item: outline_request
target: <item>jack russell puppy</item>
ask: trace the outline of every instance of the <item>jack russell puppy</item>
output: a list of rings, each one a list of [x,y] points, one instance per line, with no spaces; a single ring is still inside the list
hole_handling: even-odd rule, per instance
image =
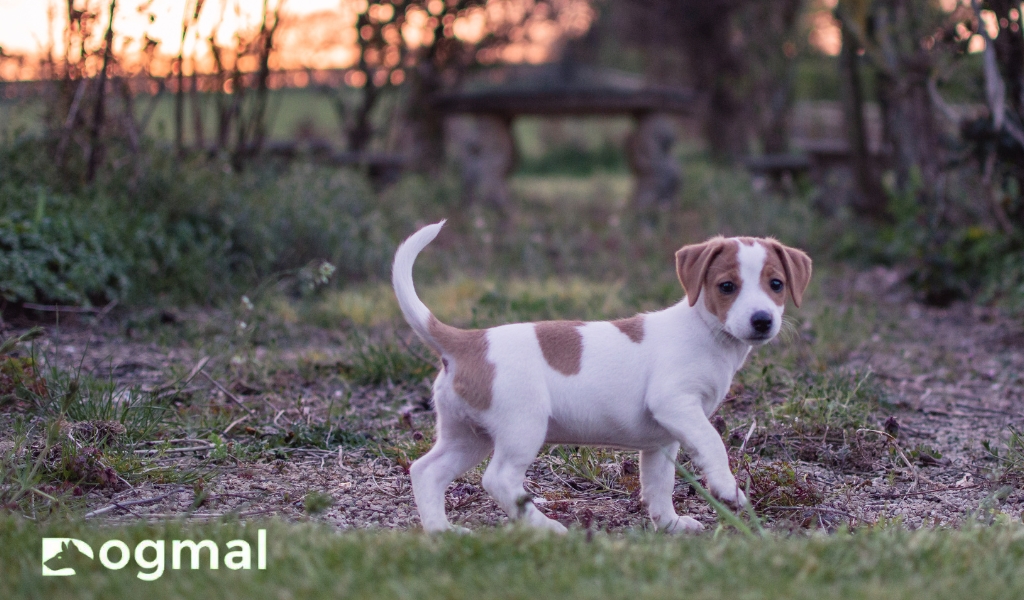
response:
[[[787,293],[798,308],[811,276],[812,262],[806,254],[772,239],[715,237],[701,244],[687,245],[676,252],[676,270],[687,297],[668,309],[608,322],[553,321],[509,324],[482,330],[463,330],[439,322],[415,293],[412,272],[416,256],[437,236],[445,221],[421,228],[398,248],[393,267],[393,284],[402,313],[417,335],[441,357],[441,370],[433,386],[433,401],[437,411],[436,444],[410,467],[412,486],[420,519],[426,532],[453,529],[445,514],[445,490],[452,481],[494,453],[481,483],[510,517],[536,527],[565,532],[566,528],[537,509],[524,489],[525,472],[545,443],[605,446],[639,450],[642,500],[657,527],[669,533],[704,529],[694,518],[677,515],[673,507],[674,463],[680,444],[705,476],[712,495],[737,507],[747,502],[731,471],[723,440],[708,419],[723,400],[752,347],[765,344],[779,333]]]

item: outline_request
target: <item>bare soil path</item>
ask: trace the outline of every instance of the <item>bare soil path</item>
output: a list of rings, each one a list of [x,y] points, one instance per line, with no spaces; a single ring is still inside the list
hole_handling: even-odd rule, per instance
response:
[[[85,489],[87,519],[115,521],[177,517],[207,519],[230,515],[322,520],[342,528],[418,528],[407,469],[409,462],[428,448],[432,438],[433,413],[428,410],[426,383],[359,385],[345,383],[331,367],[344,352],[339,337],[313,332],[275,355],[276,368],[265,367],[260,378],[240,376],[231,380],[227,366],[213,377],[191,374],[205,354],[185,344],[170,347],[127,337],[120,326],[66,326],[51,329],[40,347],[57,361],[100,376],[157,390],[177,378],[179,411],[207,410],[217,414],[220,441],[187,432],[152,445],[136,445],[133,452],[157,465],[201,474],[189,483],[145,479],[131,487],[126,484]],[[882,308],[881,327],[849,355],[844,366],[870,376],[887,394],[888,402],[870,418],[875,425],[857,433],[874,453],[857,468],[837,467],[835,461],[813,460],[777,452],[743,458],[733,443],[734,464],[743,465],[764,498],[758,509],[768,525],[778,529],[870,524],[896,519],[911,528],[935,525],[956,526],[968,518],[1003,513],[1018,520],[1024,507],[1024,493],[1019,484],[1023,458],[1006,449],[1013,428],[1024,428],[1024,322],[995,310],[963,304],[940,310],[902,302]],[[529,471],[527,488],[544,512],[568,525],[616,530],[651,527],[639,501],[636,455],[624,451],[547,449]],[[447,503],[452,521],[472,528],[504,524],[508,519],[481,488],[479,468],[456,481],[448,490]],[[772,428],[762,421],[751,436],[746,436],[755,413],[741,401],[743,390],[736,390],[737,402],[722,411],[725,435],[734,439],[770,437]],[[293,443],[287,436],[332,435],[334,428],[317,429],[333,406],[341,406],[338,423],[364,436],[342,444]],[[677,509],[711,526],[716,520],[714,513],[680,478],[676,491]],[[260,439],[279,440],[256,451],[250,449]],[[212,359],[227,364],[231,355]],[[993,459],[991,448],[1005,459]]]

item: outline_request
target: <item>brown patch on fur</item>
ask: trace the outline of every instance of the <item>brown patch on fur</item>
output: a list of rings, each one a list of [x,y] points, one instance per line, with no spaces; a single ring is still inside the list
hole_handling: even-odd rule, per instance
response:
[[[717,257],[729,244],[726,238],[718,236],[699,244],[686,245],[675,253],[677,275],[685,291],[690,307],[695,305],[705,282],[708,270]]]
[[[768,257],[766,261],[765,271],[770,263],[779,265],[784,276],[783,280],[796,307],[800,307],[802,297],[808,286],[812,272],[812,261],[808,255],[800,250],[786,246],[776,240],[769,238],[763,241],[768,251]],[[771,278],[766,279],[762,272],[762,286]],[[784,292],[781,299],[780,305],[784,303]],[[775,293],[769,292],[769,296]]]
[[[738,296],[743,283],[740,276],[738,257],[739,245],[730,240],[717,255],[712,263],[708,266],[703,283],[705,294],[705,305],[709,312],[717,317],[719,321],[724,323],[728,313]],[[735,290],[730,294],[723,293],[718,286],[727,281],[735,284]]]
[[[780,306],[784,306],[786,298],[786,287],[788,284],[784,266],[780,257],[774,248],[773,240],[764,240],[760,242],[765,248],[766,252],[766,259],[760,277],[760,285],[764,292]],[[771,289],[770,282],[774,279],[778,279],[784,283],[783,289],[777,292]]]
[[[582,359],[582,335],[576,328],[584,324],[579,321],[547,321],[535,323],[535,332],[545,359],[552,368],[565,375],[574,375],[580,372]]]
[[[475,409],[484,410],[490,406],[493,393],[492,389],[495,376],[495,366],[487,360],[488,343],[485,330],[463,330],[441,323],[431,314],[428,323],[428,331],[443,353],[451,357],[455,369],[453,383],[454,391],[468,404]],[[447,369],[452,365],[442,356],[443,367]]]
[[[640,314],[628,318],[611,321],[611,324],[615,326],[633,342],[638,344],[641,343],[644,337],[644,315]]]

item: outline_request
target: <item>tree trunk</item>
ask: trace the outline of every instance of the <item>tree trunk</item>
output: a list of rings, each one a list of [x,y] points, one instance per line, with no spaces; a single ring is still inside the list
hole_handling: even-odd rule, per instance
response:
[[[105,101],[106,77],[109,63],[112,52],[113,26],[116,4],[116,0],[111,0],[109,11],[109,22],[105,37],[103,61],[100,73],[98,78],[96,103],[90,139],[89,152],[87,163],[86,182],[93,182],[101,160],[103,152],[101,134],[105,119]]]
[[[411,71],[410,92],[406,117],[408,142],[407,147],[411,167],[419,172],[435,173],[442,167],[444,154],[444,118],[431,104],[433,97],[442,90],[442,82],[430,59],[424,61]]]
[[[1017,19],[1018,29],[1015,33],[1011,28],[1003,28],[998,36],[994,41],[994,47],[997,60],[1002,69],[1002,74],[1006,87],[1007,101],[1009,106],[1020,118],[1024,119],[1024,34],[1024,11],[1021,11],[1021,3],[1016,0],[988,0],[987,4],[995,12],[997,19],[1005,20],[1009,26],[1013,22],[1011,10],[1017,9]]]
[[[914,191],[923,206],[933,206],[937,198],[937,184],[941,168],[942,146],[931,98],[927,88],[927,72],[908,67],[898,80],[880,72],[878,79],[879,101],[885,126],[886,140],[891,145],[898,189],[902,191]]]
[[[887,214],[887,199],[878,176],[868,143],[868,136],[864,116],[864,95],[858,55],[859,45],[856,38],[845,25],[842,30],[842,48],[840,54],[840,66],[843,88],[843,110],[850,155],[857,185],[856,196],[851,200],[851,205],[855,212],[863,217],[876,220],[883,220]]]
[[[194,146],[202,151],[206,149],[203,117],[202,112],[201,99],[198,88],[198,76],[195,64],[193,64],[193,72],[190,79],[191,79],[190,95],[194,141]]]

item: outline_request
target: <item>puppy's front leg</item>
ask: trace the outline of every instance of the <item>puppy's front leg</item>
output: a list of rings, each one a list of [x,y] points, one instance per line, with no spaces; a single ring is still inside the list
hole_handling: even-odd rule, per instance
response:
[[[727,503],[737,506],[746,505],[745,495],[739,488],[729,467],[728,456],[722,439],[717,431],[710,423],[702,408],[700,398],[695,395],[653,403],[650,407],[655,420],[675,437],[679,441],[694,463],[706,476],[709,489],[714,496]]]

